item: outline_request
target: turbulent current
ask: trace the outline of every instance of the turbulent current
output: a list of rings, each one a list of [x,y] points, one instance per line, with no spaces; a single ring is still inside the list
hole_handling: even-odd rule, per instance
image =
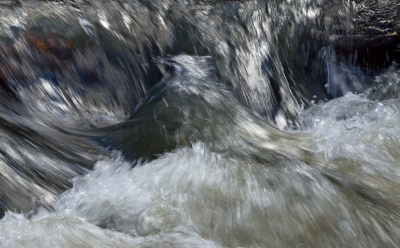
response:
[[[276,0],[210,1],[182,0],[36,1],[0,1],[0,247],[400,247],[400,98],[399,40],[394,34],[399,27],[383,20],[383,13],[396,21],[400,12],[398,2],[389,0],[378,3],[371,1]],[[371,16],[368,10],[370,6],[378,9]],[[372,27],[377,22],[383,29]]]

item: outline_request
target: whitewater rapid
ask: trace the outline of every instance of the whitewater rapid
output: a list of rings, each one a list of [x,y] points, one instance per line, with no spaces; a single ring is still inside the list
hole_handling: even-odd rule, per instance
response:
[[[213,152],[203,143],[195,143],[192,148],[181,148],[161,156],[151,162],[142,161],[137,164],[127,161],[118,152],[114,152],[112,158],[97,162],[92,172],[73,179],[73,188],[60,195],[52,205],[53,211],[42,209],[29,220],[22,214],[8,213],[0,223],[1,247],[39,247],[87,245],[93,247],[117,246],[122,247],[152,247],[156,246],[181,247],[251,247],[258,246],[283,247],[300,245],[316,247],[327,246],[377,247],[382,246],[395,246],[399,241],[398,209],[400,201],[397,189],[399,170],[398,110],[400,99],[376,101],[350,93],[342,97],[329,102],[316,104],[302,113],[302,121],[308,131],[300,131],[312,136],[316,145],[315,152],[324,156],[325,162],[313,167],[299,160],[270,161],[265,164]]]
[[[372,1],[271,0],[239,1],[145,0],[119,1],[72,0],[58,1],[22,0],[1,2],[0,20],[0,247],[364,247],[398,247],[400,243],[400,167],[400,80],[397,49],[390,23],[379,24],[371,18],[371,29],[356,20],[370,21],[369,9],[376,9],[379,16],[395,16],[395,1],[388,0],[373,6]],[[386,39],[376,47],[368,47],[377,37]],[[376,25],[388,28],[379,31]]]

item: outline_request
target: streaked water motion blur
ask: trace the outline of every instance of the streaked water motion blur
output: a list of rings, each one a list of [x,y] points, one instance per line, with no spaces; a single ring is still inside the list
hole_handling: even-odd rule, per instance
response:
[[[374,5],[371,1],[276,0],[234,1],[149,0],[119,1],[0,1],[0,215],[0,247],[322,247],[398,247],[400,243],[400,123],[399,45],[398,2],[389,0]]]

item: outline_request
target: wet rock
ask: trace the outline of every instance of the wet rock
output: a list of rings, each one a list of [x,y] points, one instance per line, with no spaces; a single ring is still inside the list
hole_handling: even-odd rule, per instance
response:
[[[385,0],[381,1],[373,0],[368,0],[346,1],[343,0],[339,1],[324,1],[322,14],[319,20],[323,28],[323,36],[324,42],[331,44],[339,53],[353,56],[354,61],[367,71],[371,71],[375,72],[388,67],[394,61],[399,61],[398,46],[400,42],[400,3],[396,0]]]
[[[73,50],[76,46],[72,40],[68,40],[60,35],[54,34],[49,34],[43,37],[37,37],[31,33],[27,35],[26,39],[29,44],[37,49],[40,53],[50,53],[57,58],[63,60],[72,58]]]

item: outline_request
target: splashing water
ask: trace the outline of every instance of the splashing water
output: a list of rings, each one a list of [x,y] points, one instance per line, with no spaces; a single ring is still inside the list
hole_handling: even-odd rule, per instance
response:
[[[400,243],[400,195],[398,191],[400,170],[399,77],[398,65],[389,59],[390,65],[373,70],[358,62],[363,59],[344,56],[339,43],[348,38],[345,34],[333,31],[342,26],[348,28],[350,21],[343,14],[360,6],[355,3],[349,9],[337,2],[310,1],[137,1],[56,1],[52,2],[26,1],[5,3],[0,12],[0,211],[0,247],[312,247],[397,247]],[[331,5],[332,13],[323,12]],[[341,20],[335,24],[331,17]],[[320,27],[322,20],[326,29]]]

